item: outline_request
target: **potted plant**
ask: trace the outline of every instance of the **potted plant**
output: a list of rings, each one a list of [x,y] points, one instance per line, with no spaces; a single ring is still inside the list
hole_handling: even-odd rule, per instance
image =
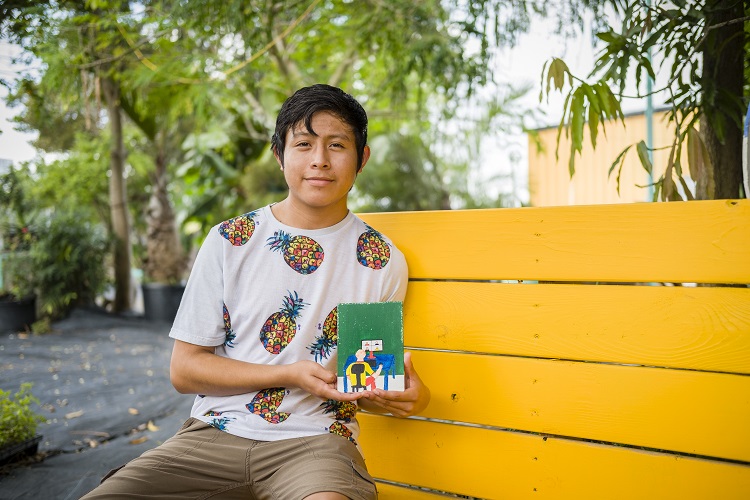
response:
[[[106,269],[105,265],[109,244],[103,230],[83,207],[72,207],[63,203],[53,207],[33,208],[41,206],[40,195],[32,189],[35,180],[27,167],[15,170],[11,167],[9,173],[0,176],[0,294],[0,331],[28,329],[41,315],[46,322],[65,317],[74,307],[91,304],[107,283]]]
[[[36,307],[36,296],[33,289],[33,283],[28,275],[31,267],[28,252],[16,251],[0,252],[0,332],[29,330],[37,318]]]
[[[29,250],[34,239],[34,233],[31,228],[32,210],[22,188],[22,179],[11,166],[10,171],[0,176],[0,331],[14,331],[28,329],[36,319],[36,300],[32,273],[33,267],[29,257]]]
[[[32,383],[22,383],[18,392],[13,394],[9,391],[0,390],[0,466],[37,452],[42,436],[37,434],[38,424],[45,421],[44,417],[38,414],[30,407],[40,402],[31,394]]]
[[[145,211],[146,233],[145,255],[142,262],[144,278],[142,288],[145,317],[150,320],[172,322],[181,301],[185,286],[183,281],[186,265],[186,256],[181,240],[175,213],[170,197],[168,182],[168,164],[166,149],[162,140],[156,140],[160,145],[155,163],[155,171],[152,177],[151,194]]]

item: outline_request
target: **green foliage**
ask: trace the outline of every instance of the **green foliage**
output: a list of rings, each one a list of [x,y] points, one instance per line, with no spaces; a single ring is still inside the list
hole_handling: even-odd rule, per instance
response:
[[[715,137],[719,148],[735,148],[737,143],[725,144],[730,128],[736,133],[740,128],[744,109],[741,84],[736,89],[723,86],[731,84],[717,77],[733,69],[708,63],[707,57],[718,60],[732,45],[735,52],[725,58],[733,68],[738,45],[736,40],[743,35],[741,29],[727,39],[716,35],[743,23],[748,30],[750,8],[746,1],[742,18],[742,2],[641,0],[634,2],[608,1],[621,17],[622,26],[618,31],[610,27],[596,35],[604,44],[589,78],[592,83],[573,76],[563,61],[555,58],[542,70],[543,90],[540,99],[551,90],[563,91],[567,81],[568,89],[560,126],[571,140],[569,169],[571,177],[574,173],[575,154],[582,151],[584,122],[588,121],[591,143],[595,147],[599,126],[604,132],[605,120],[623,119],[620,103],[625,98],[643,99],[647,95],[624,96],[626,82],[633,76],[638,88],[645,78],[655,79],[658,72],[666,72],[668,80],[664,88],[652,92],[668,91],[668,120],[675,125],[676,132],[669,147],[670,152],[664,175],[654,181],[655,199],[670,200],[682,199],[676,185],[680,183],[687,199],[694,198],[684,178],[684,169],[681,160],[683,148],[688,147],[688,158],[691,177],[701,183],[702,196],[713,197],[716,165],[706,144],[705,137]],[[651,175],[654,171],[646,144],[641,141],[635,145],[641,165]],[[631,148],[631,144],[620,153],[610,169],[610,173],[617,172],[618,183],[625,156]],[[731,178],[742,166],[738,164],[726,167]],[[657,68],[652,65],[652,51],[662,63]],[[748,68],[745,64],[745,91],[749,86]],[[738,63],[743,49],[740,45]],[[696,127],[701,121],[701,133]],[[748,37],[744,49],[747,54]]]
[[[2,259],[2,287],[0,290],[0,299],[4,296],[8,297],[12,300],[22,300],[33,296],[35,292],[33,277],[33,265],[29,257],[29,251],[14,251],[12,252],[3,252],[0,256]]]
[[[575,172],[575,155],[581,153],[583,147],[584,133],[584,125],[588,120],[590,139],[593,147],[596,147],[599,128],[606,134],[605,126],[607,121],[619,119],[624,122],[624,116],[619,101],[607,84],[601,81],[594,84],[589,84],[579,80],[571,73],[564,61],[558,58],[553,58],[549,63],[545,63],[542,72],[542,92],[540,100],[552,90],[562,91],[567,83],[571,88],[564,105],[564,113],[558,129],[556,159],[558,155],[560,138],[563,130],[570,139],[571,146],[569,164],[569,171],[571,178]],[[578,81],[577,87],[573,81]]]
[[[0,448],[25,441],[32,438],[36,435],[38,424],[46,421],[44,417],[38,414],[32,409],[32,405],[39,404],[38,398],[34,397],[31,391],[33,384],[29,383],[21,383],[19,391],[14,394],[10,391],[0,390]]]
[[[34,294],[34,286],[31,277],[32,267],[28,258],[28,252],[35,239],[36,232],[33,224],[35,212],[33,204],[28,194],[29,183],[25,171],[11,168],[10,172],[0,176],[0,239],[2,243],[0,250],[0,259],[2,259],[2,274],[0,296],[8,296],[12,299],[17,300],[28,298]]]
[[[100,228],[86,221],[85,214],[77,211],[51,213],[38,227],[38,239],[32,246],[30,252],[30,260],[33,265],[33,281],[40,294],[42,314],[53,319],[64,316],[76,305],[90,303],[106,284],[105,260],[108,252],[109,243]]]
[[[9,38],[42,62],[40,72],[10,85],[14,103],[25,106],[19,120],[40,134],[36,145],[50,151],[66,151],[66,158],[40,167],[38,195],[59,199],[59,192],[72,193],[69,199],[88,200],[100,220],[106,220],[110,203],[106,185],[109,163],[107,124],[112,122],[101,99],[106,81],[117,85],[128,157],[128,190],[135,227],[136,259],[154,233],[144,223],[150,195],[167,186],[179,222],[199,234],[216,221],[283,197],[287,189],[268,148],[276,114],[283,100],[301,86],[324,82],[343,87],[364,103],[370,117],[370,137],[385,136],[395,157],[383,156],[369,165],[356,194],[372,206],[440,208],[475,205],[466,186],[481,138],[505,128],[508,108],[499,96],[507,89],[491,72],[492,46],[513,42],[516,35],[528,27],[532,13],[546,12],[550,3],[537,0],[485,0],[452,4],[436,0],[409,2],[401,0],[248,2],[243,0],[208,2],[77,0],[59,3],[16,2],[11,10],[0,8],[0,24]],[[580,20],[577,8],[565,12],[568,18]],[[597,5],[593,0],[574,0],[575,5]],[[399,183],[389,182],[389,172],[398,172]],[[443,124],[460,122],[458,133]],[[483,110],[477,119],[465,110]]]
[[[358,201],[358,210],[366,212],[418,210],[449,208],[449,194],[438,174],[440,165],[436,164],[437,160],[418,136],[394,134],[375,137],[371,142],[372,155],[368,164],[358,178],[355,185]]]

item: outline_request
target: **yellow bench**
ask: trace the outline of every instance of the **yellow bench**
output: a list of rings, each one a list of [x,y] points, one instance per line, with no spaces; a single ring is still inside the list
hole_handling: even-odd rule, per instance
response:
[[[672,203],[371,214],[362,216],[369,224],[391,237],[408,259],[411,279],[404,309],[405,341],[420,374],[432,390],[432,402],[420,417],[404,419],[361,413],[361,444],[371,473],[378,479],[382,499],[482,498],[711,499],[750,499],[750,287],[750,199]],[[739,287],[679,286],[683,283],[735,284]]]

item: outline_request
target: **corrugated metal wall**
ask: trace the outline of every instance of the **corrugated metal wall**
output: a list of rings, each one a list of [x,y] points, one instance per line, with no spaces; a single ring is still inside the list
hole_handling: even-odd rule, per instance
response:
[[[641,165],[634,146],[628,152],[621,172],[619,195],[617,191],[617,170],[608,177],[609,168],[624,148],[646,138],[646,124],[645,115],[639,114],[625,117],[625,126],[620,122],[606,122],[606,137],[600,130],[595,151],[591,146],[588,128],[584,129],[584,144],[581,156],[576,157],[574,178],[570,178],[568,167],[570,152],[570,142],[563,129],[559,149],[559,159],[555,159],[557,127],[537,131],[540,151],[533,138],[529,138],[529,182],[530,204],[534,206],[551,206],[625,203],[651,201],[648,189],[636,187],[649,184],[648,175]],[[654,146],[665,148],[654,152],[654,163],[657,180],[665,169],[669,154],[669,149],[674,133],[674,126],[667,122],[665,111],[653,113],[653,130]],[[687,168],[686,154],[681,162]]]

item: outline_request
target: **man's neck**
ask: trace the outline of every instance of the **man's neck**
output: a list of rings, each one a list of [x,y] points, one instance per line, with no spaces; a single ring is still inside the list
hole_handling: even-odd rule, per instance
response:
[[[347,215],[349,211],[347,207],[340,208],[333,210],[329,207],[318,210],[307,208],[301,209],[294,204],[288,197],[282,201],[271,206],[271,210],[275,218],[280,222],[291,227],[310,230],[327,228],[341,222]]]

